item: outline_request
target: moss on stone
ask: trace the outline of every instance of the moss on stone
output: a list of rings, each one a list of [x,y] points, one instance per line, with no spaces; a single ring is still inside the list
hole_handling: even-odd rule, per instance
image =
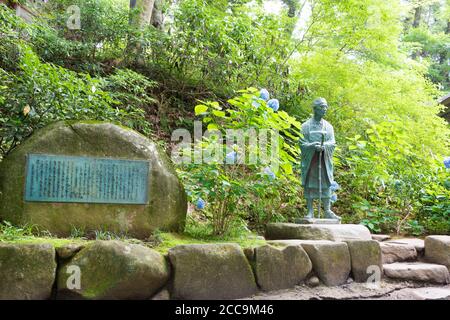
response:
[[[356,282],[366,282],[371,274],[367,273],[368,267],[373,266],[378,266],[379,270],[383,270],[382,261],[382,255],[380,246],[378,241],[372,240],[351,240],[346,242],[348,246],[351,258],[351,262],[352,270],[353,277]]]
[[[333,242],[329,243],[304,243],[302,245],[312,262],[314,270],[318,276],[326,285],[331,286],[341,285],[346,282],[351,270],[351,259],[347,244],[342,242]]]
[[[228,243],[234,243],[238,244],[243,248],[250,247],[254,247],[266,244],[267,241],[253,238],[228,238],[222,239],[218,238],[206,239],[199,239],[193,238],[183,234],[173,233],[159,233],[160,240],[162,241],[153,248],[162,253],[166,253],[172,248],[179,245],[196,244],[221,243],[227,242]]]
[[[277,246],[266,245],[255,248],[255,264],[254,269],[257,282],[261,289],[267,291],[291,288],[303,281],[312,270],[312,264],[307,254],[300,245],[295,245],[283,247]]]
[[[55,249],[52,245],[47,243],[37,244],[22,244],[0,243],[0,299],[46,299],[50,298],[51,292],[55,277],[56,267]]]
[[[257,288],[252,269],[248,261],[241,248],[237,244],[225,243],[220,244],[203,244],[181,245],[171,249],[169,252],[169,258],[173,267],[174,273],[172,289],[172,296],[177,299],[231,299],[247,297],[255,293]]]
[[[49,244],[56,248],[59,248],[68,244],[86,244],[90,242],[91,241],[79,239],[61,238],[52,238],[30,237],[25,237],[19,239],[8,241],[4,241],[0,240],[0,243],[21,244]]]
[[[87,245],[70,260],[64,263],[58,273],[57,285],[59,297],[76,296],[87,299],[145,299],[149,298],[165,285],[169,278],[170,268],[165,258],[154,250],[138,245],[117,241],[96,241]],[[81,273],[81,289],[71,289],[66,287],[67,279],[71,276],[67,273],[68,267],[74,265],[79,266]]]

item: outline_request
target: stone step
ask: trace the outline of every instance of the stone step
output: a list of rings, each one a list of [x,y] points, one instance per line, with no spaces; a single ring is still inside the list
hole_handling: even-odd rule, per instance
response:
[[[327,219],[309,218],[298,218],[300,219],[296,219],[295,222],[297,224],[341,224],[341,221],[337,219]]]
[[[313,263],[313,268],[321,280],[328,285],[335,285],[342,284],[348,274],[345,263],[348,255],[350,256],[350,265],[353,278],[356,282],[366,282],[371,273],[369,268],[376,266],[381,270],[382,266],[381,250],[378,242],[374,240],[347,240],[343,242],[324,240],[297,240],[292,239],[288,240],[269,240],[268,243],[274,246],[302,246],[310,257]],[[339,273],[340,277],[336,277]]]
[[[385,241],[390,239],[392,238],[388,235],[378,234],[372,234],[371,236],[373,240],[375,240],[380,242]]]
[[[444,235],[439,236],[429,236],[425,238],[425,258],[427,262],[430,262],[445,265],[450,270],[450,236],[442,236]]]
[[[346,283],[351,271],[351,259],[347,244],[343,242],[338,242],[326,240],[308,240],[288,239],[286,240],[269,240],[268,243],[274,246],[301,246],[306,252],[311,261],[314,272],[323,283],[327,286],[336,286]]]
[[[393,243],[389,242],[380,242],[380,246],[382,254],[382,258],[383,264],[395,263],[396,262],[416,261],[418,256],[415,246],[408,244],[397,243]]]
[[[418,256],[423,256],[425,249],[425,244],[424,240],[417,238],[401,238],[397,239],[393,239],[384,242],[387,243],[398,244],[405,245],[409,245],[414,246],[417,252]]]
[[[403,290],[403,295],[397,296],[397,299],[404,297],[408,300],[450,300],[450,288],[428,287],[424,287],[422,288],[412,288]]]
[[[433,283],[444,284],[450,283],[450,275],[448,270],[445,266],[436,264],[425,263],[415,262],[405,262],[401,263],[384,264],[383,266],[384,274],[388,277],[392,279],[405,280],[425,282]]]

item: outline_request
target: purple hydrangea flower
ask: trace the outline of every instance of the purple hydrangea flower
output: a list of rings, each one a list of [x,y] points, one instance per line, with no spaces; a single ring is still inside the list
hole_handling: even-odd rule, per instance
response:
[[[278,112],[279,106],[279,101],[276,99],[272,99],[270,100],[269,100],[267,104],[268,104],[268,106],[276,112],[277,110]]]
[[[333,194],[332,195],[330,199],[332,203],[333,201],[333,203],[337,201],[337,199],[338,199],[336,194],[335,193]]]
[[[267,89],[261,89],[260,94],[260,98],[264,100],[264,101],[268,101],[270,97],[270,95]]]
[[[269,177],[270,180],[272,180],[276,179],[276,175],[275,174],[269,167],[265,167],[263,171],[264,174]]]
[[[334,180],[331,184],[330,188],[332,192],[334,192],[340,189],[340,185],[335,181]]]
[[[444,165],[448,170],[450,167],[450,157],[446,157],[444,160]]]
[[[197,209],[201,210],[205,208],[206,202],[201,198],[200,197],[197,201],[196,205]]]
[[[237,153],[234,151],[232,151],[227,154],[226,155],[226,163],[231,164],[235,163],[237,159]]]

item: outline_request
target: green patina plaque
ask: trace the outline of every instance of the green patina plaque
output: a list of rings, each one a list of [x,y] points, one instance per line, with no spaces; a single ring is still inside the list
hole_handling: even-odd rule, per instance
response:
[[[148,161],[105,158],[82,157],[40,154],[28,154],[27,159],[25,190],[25,201],[34,202],[65,202],[88,203],[123,204],[148,204],[148,180],[150,163]]]

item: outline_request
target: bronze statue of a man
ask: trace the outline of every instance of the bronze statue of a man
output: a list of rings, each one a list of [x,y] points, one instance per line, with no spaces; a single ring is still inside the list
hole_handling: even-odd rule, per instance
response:
[[[331,210],[331,183],[334,181],[333,176],[333,166],[332,159],[334,150],[336,146],[333,127],[330,123],[323,119],[328,108],[327,101],[323,98],[317,98],[313,103],[314,116],[302,124],[302,131],[303,137],[300,142],[301,152],[301,164],[302,184],[304,188],[304,194],[307,201],[307,214],[306,218],[314,218],[313,199],[320,199],[324,206],[325,218],[330,219],[340,219],[340,217],[334,214]],[[319,204],[319,213],[320,211],[320,202]]]

